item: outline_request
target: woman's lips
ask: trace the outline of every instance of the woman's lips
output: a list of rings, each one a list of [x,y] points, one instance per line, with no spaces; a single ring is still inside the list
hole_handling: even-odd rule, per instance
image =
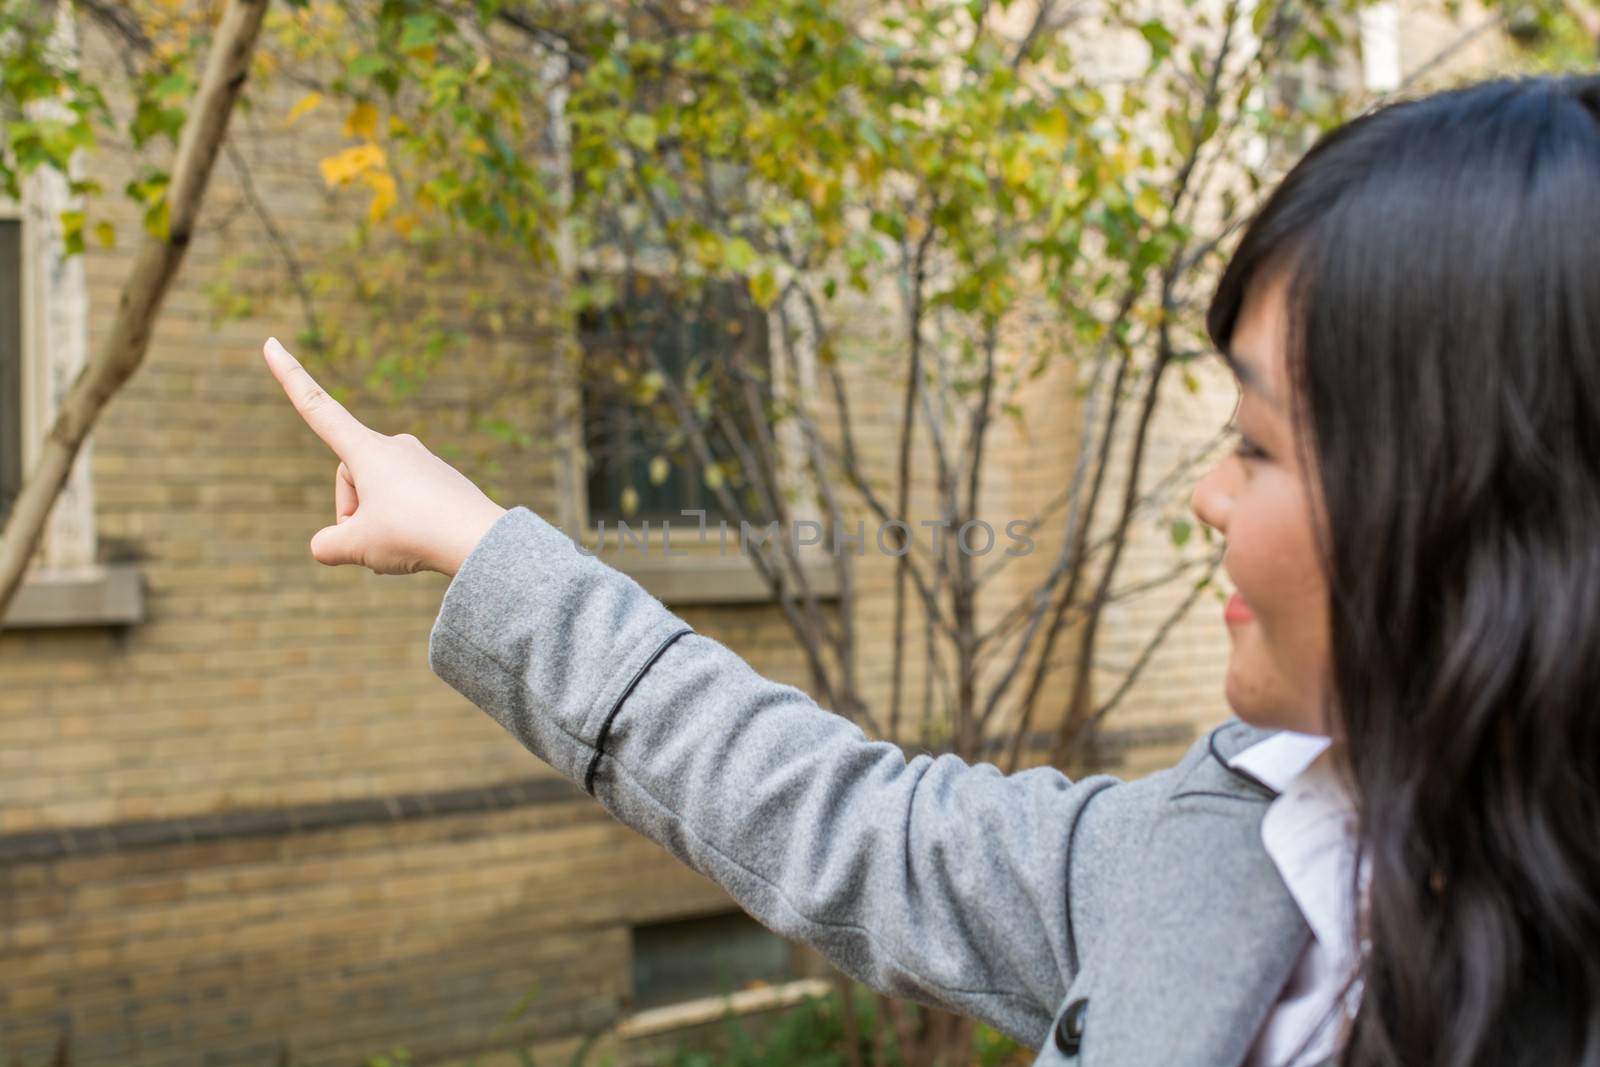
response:
[[[1236,591],[1226,603],[1224,611],[1224,619],[1229,624],[1250,622],[1254,620],[1254,615]]]

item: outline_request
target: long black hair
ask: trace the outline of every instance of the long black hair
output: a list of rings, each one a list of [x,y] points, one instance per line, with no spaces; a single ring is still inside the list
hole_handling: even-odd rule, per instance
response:
[[[1289,378],[1301,414],[1296,437],[1325,507],[1320,553],[1329,588],[1331,675],[1328,722],[1341,730],[1359,817],[1359,852],[1370,867],[1370,894],[1359,924],[1369,941],[1359,965],[1360,1004],[1340,1061],[1344,1067],[1600,1067],[1600,76],[1499,79],[1384,106],[1327,134],[1294,167],[1251,221],[1217,288],[1206,322],[1213,343],[1225,350],[1249,286],[1281,271],[1289,272]]]

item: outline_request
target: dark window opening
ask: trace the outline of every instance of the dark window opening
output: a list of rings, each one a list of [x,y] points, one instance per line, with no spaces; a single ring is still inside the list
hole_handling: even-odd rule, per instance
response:
[[[609,305],[581,312],[577,328],[583,355],[582,400],[585,446],[589,459],[587,482],[589,523],[626,521],[636,531],[648,519],[693,525],[682,510],[704,509],[708,524],[723,518],[735,525],[739,516],[723,508],[665,386],[645,376],[656,369],[680,389],[703,426],[712,463],[748,514],[759,515],[759,499],[746,482],[739,444],[750,458],[759,456],[756,419],[767,420],[772,404],[769,343],[765,313],[752,301],[743,282],[707,282],[693,294],[674,287],[672,280],[633,274],[631,282],[610,281],[620,294]],[[596,286],[596,275],[583,275],[579,284]]]
[[[632,931],[633,983],[632,1009],[638,1011],[704,997],[723,995],[762,985],[774,985],[820,973],[813,957],[804,948],[777,935],[741,911],[637,926]]]
[[[0,523],[8,517],[22,482],[22,433],[21,429],[23,332],[22,328],[21,221],[3,218],[0,222]]]

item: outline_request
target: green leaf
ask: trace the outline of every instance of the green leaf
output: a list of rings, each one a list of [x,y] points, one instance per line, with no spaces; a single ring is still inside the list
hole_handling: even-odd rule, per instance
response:
[[[423,14],[408,16],[404,21],[404,26],[399,46],[402,51],[408,52],[422,49],[435,43],[438,35],[438,29],[434,16]]]
[[[1177,36],[1160,20],[1151,19],[1140,24],[1139,31],[1149,45],[1152,53],[1150,64],[1153,68],[1168,56],[1177,40]]]
[[[373,78],[386,69],[390,65],[388,59],[379,53],[366,52],[358,55],[349,62],[346,69],[347,74],[350,78],[359,80]]]
[[[729,269],[737,273],[744,274],[756,262],[757,256],[755,250],[745,238],[735,237],[726,243],[723,250],[724,260]]]
[[[657,139],[657,124],[651,116],[637,113],[628,117],[624,126],[624,135],[630,143],[643,151],[649,152],[654,150]]]
[[[81,253],[85,250],[84,231],[86,216],[82,210],[62,211],[59,216],[66,253],[70,255]]]
[[[170,223],[170,207],[169,202],[164,196],[148,209],[144,217],[144,224],[146,231],[156,238],[164,241],[169,237]]]

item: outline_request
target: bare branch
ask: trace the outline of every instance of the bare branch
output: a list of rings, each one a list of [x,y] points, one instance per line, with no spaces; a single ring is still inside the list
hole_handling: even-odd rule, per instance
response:
[[[320,344],[324,337],[312,294],[300,264],[287,239],[256,189],[251,171],[241,152],[230,138],[224,146],[232,166],[239,179],[244,198],[258,218],[287,270],[313,337],[313,345]]]

